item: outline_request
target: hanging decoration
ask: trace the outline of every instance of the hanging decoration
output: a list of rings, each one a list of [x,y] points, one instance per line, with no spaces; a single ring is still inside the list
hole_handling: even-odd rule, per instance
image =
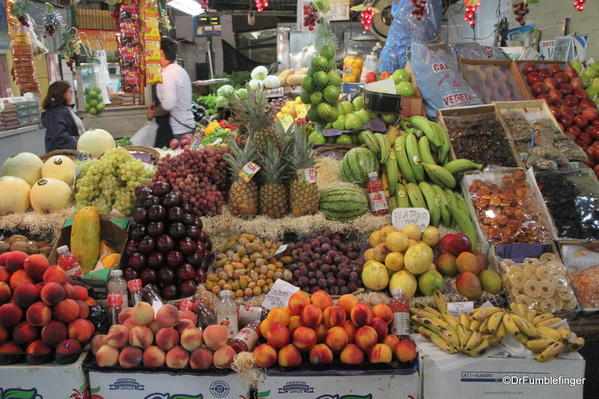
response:
[[[55,8],[52,4],[46,3],[45,15],[44,15],[43,19],[44,33],[44,37],[53,37],[56,33],[60,33],[63,29],[62,18],[59,12]]]
[[[361,5],[355,6],[350,9],[356,12],[360,11],[360,21],[363,26],[363,31],[366,32],[371,29],[372,24],[372,20],[374,19],[375,14],[381,12],[377,8],[372,6],[372,2],[369,1]]]
[[[517,22],[522,26],[526,24],[524,17],[526,15],[529,13],[528,3],[523,1],[517,1],[512,4],[513,14],[514,12],[516,22]]]
[[[586,3],[586,0],[576,0],[573,2],[573,6],[577,11],[581,12],[585,10],[584,4]]]
[[[120,2],[118,24],[119,33],[117,37],[119,60],[121,71],[121,85],[125,93],[136,94],[142,94],[144,83],[143,72],[141,64],[144,59],[141,43],[140,20],[140,14],[138,5],[135,0],[127,0],[127,3]]]
[[[464,20],[467,21],[470,25],[474,25],[475,23],[475,14],[478,9],[480,6],[480,1],[478,0],[464,0],[464,8],[465,6],[464,13],[465,13]]]
[[[303,26],[308,28],[311,32],[314,30],[318,17],[318,11],[312,2],[304,3],[303,7],[304,15],[304,19]]]
[[[172,29],[172,25],[171,20],[166,9],[164,8],[159,4],[160,15],[159,19],[159,23],[160,31],[161,35],[168,35],[168,34]]]
[[[142,42],[145,48],[144,56],[146,85],[156,84],[161,82],[160,45],[160,37],[159,20],[160,14],[157,0],[145,0],[142,4],[142,30],[143,38]]]
[[[269,5],[269,4],[268,0],[254,0],[256,8],[258,13],[262,13],[266,7],[267,8]]]
[[[10,5],[10,14],[14,17],[18,19],[18,20],[23,26],[28,27],[30,26],[30,21],[27,15],[29,10],[32,6],[32,2],[28,0],[18,0]]]
[[[426,12],[426,0],[412,0],[412,3],[414,8],[411,13],[411,14],[415,16],[417,20],[421,20]]]

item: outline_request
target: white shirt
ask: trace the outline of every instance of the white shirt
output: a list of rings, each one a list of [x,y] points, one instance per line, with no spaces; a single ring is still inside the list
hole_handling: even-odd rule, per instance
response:
[[[156,93],[161,105],[164,110],[170,112],[170,124],[174,135],[178,135],[191,132],[195,126],[195,122],[192,110],[192,90],[190,78],[185,69],[176,63],[172,63],[162,69],[162,84],[157,84]]]

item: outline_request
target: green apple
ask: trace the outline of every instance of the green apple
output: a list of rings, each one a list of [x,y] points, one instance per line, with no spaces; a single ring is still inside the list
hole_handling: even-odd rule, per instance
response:
[[[313,145],[321,145],[326,143],[326,140],[324,135],[319,131],[314,130],[308,137],[308,144]]]
[[[444,279],[442,275],[438,272],[433,270],[429,270],[422,274],[418,278],[418,287],[421,292],[426,296],[431,296],[438,291],[443,293],[444,289]]]
[[[348,114],[354,112],[354,108],[351,102],[347,101],[342,101],[344,102],[339,103],[339,110],[341,114]]]
[[[351,135],[347,134],[342,134],[338,136],[337,137],[335,141],[338,144],[352,144],[352,139]]]
[[[393,114],[382,114],[382,118],[385,123],[389,125],[395,123],[395,122],[397,119],[397,115]]]
[[[372,120],[377,118],[380,116],[375,112],[371,112],[369,111],[370,120]]]
[[[397,84],[401,82],[408,82],[409,80],[409,74],[403,69],[397,69],[392,75],[392,76],[396,84]]]
[[[599,78],[594,78],[592,81],[590,86],[591,88],[599,90]]]
[[[403,81],[405,82],[401,82],[396,85],[397,94],[401,96],[412,96],[414,95],[414,91],[413,87],[410,82]]]
[[[359,96],[355,98],[354,98],[352,102],[353,107],[355,111],[358,111],[363,109],[364,105],[364,100],[363,96]]]
[[[333,129],[341,130],[345,130],[345,115],[339,115],[339,116],[336,121],[332,124]]]
[[[353,113],[347,114],[345,120],[345,128],[348,130],[355,130],[360,129],[363,125],[360,120],[360,119],[355,112]]]
[[[356,112],[356,114],[361,123],[361,126],[363,126],[369,122],[370,122],[371,118],[370,117],[369,112],[364,109],[360,109],[362,110]]]

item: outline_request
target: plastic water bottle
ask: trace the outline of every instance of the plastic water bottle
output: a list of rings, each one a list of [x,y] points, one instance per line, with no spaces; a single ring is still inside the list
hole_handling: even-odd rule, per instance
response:
[[[124,309],[128,307],[128,290],[127,283],[122,276],[122,270],[112,270],[110,274],[110,278],[108,282],[108,295],[116,294],[121,295],[123,301],[121,309]]]

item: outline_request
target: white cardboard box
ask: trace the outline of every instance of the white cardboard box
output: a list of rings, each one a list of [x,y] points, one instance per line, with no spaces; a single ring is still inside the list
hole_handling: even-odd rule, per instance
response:
[[[286,372],[275,370],[269,371],[264,379],[258,383],[257,391],[257,397],[261,399],[415,399],[419,398],[420,384],[420,375],[417,363],[412,368],[399,371],[371,371],[366,373],[354,371],[341,371],[337,372],[328,370],[314,371],[302,371],[298,372],[292,371]]]
[[[245,399],[249,398],[249,390],[238,375],[234,372],[224,373],[203,373],[188,371],[131,371],[122,369],[118,370],[112,369],[105,371],[93,367],[89,372],[90,389],[96,396],[92,399]]]
[[[0,398],[45,399],[78,399],[89,398],[88,385],[86,375],[82,366],[88,352],[83,352],[75,363],[67,365],[59,365],[52,363],[36,366],[21,363],[7,366],[0,366]]]
[[[583,399],[583,383],[585,372],[585,360],[577,353],[569,353],[566,358],[559,358],[541,364],[532,358],[512,358],[497,354],[493,356],[484,354],[476,359],[462,354],[449,355],[439,349],[431,343],[418,341],[421,358],[422,382],[423,399],[484,399],[488,398],[499,399],[509,398],[544,399]]]

